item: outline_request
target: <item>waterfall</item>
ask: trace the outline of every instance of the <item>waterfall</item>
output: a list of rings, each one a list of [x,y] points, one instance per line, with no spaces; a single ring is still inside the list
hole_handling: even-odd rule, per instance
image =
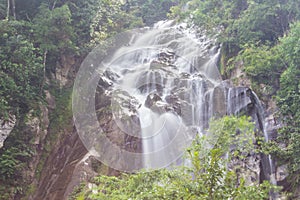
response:
[[[114,55],[105,65],[114,73],[118,74],[119,80],[114,84],[114,88],[120,90],[125,91],[139,101],[139,108],[136,109],[138,114],[141,130],[140,136],[142,140],[143,156],[143,166],[146,168],[159,168],[168,166],[182,156],[185,148],[190,145],[195,134],[201,132],[208,126],[208,122],[213,114],[213,88],[220,83],[221,79],[216,63],[219,57],[220,51],[208,48],[213,45],[213,41],[202,34],[200,42],[192,32],[192,29],[188,29],[186,24],[174,25],[172,21],[163,21],[158,23],[151,29],[142,34],[133,34],[128,45],[121,48]],[[128,110],[118,110],[126,115],[130,115],[130,111]],[[121,125],[124,132],[128,133],[133,130],[124,130],[125,125]],[[116,119],[123,115],[114,113]],[[127,124],[134,124],[130,120],[126,122],[119,120]]]
[[[269,135],[267,130],[268,124],[266,120],[264,119],[266,118],[265,114],[264,109],[259,99],[255,93],[253,91],[252,94],[254,98],[255,104],[257,107],[258,112],[260,117],[259,118],[260,122],[261,121],[260,127],[261,125],[261,130],[263,133],[265,141],[268,142],[269,140]],[[275,175],[275,169],[273,161],[271,157],[271,155],[266,155],[267,159],[267,163],[268,163],[270,169],[269,170],[269,178],[270,182],[274,185],[277,185],[277,183]]]
[[[221,78],[217,65],[220,55],[220,48],[215,44],[215,40],[209,38],[184,24],[176,24],[172,21],[161,21],[152,28],[146,28],[132,31],[116,37],[117,44],[110,55],[100,63],[97,58],[97,51],[101,53],[102,49],[93,52],[78,73],[75,83],[73,106],[74,119],[81,139],[88,150],[93,150],[94,156],[110,167],[123,171],[135,171],[143,168],[150,169],[167,167],[177,162],[182,156],[186,148],[190,146],[196,134],[211,134],[204,131],[208,128],[210,118],[246,112],[252,102],[250,89],[245,87],[233,87]],[[260,102],[255,99],[259,112],[262,108]],[[269,172],[274,170],[271,158]],[[141,143],[141,152],[137,147],[137,143]],[[259,116],[264,117],[261,112]],[[262,130],[267,131],[263,126]],[[95,124],[99,126],[95,128]]]

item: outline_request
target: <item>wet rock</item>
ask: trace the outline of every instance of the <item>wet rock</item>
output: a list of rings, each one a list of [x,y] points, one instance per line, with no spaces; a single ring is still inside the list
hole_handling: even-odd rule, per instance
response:
[[[156,60],[152,61],[150,64],[150,69],[152,70],[156,70],[163,69],[169,66],[165,63],[161,62],[160,62]]]
[[[163,74],[159,72],[150,70],[152,71],[145,72],[142,74],[141,75],[137,81],[136,86],[138,90],[142,93],[148,93],[155,90],[161,94],[165,85],[165,81]]]
[[[158,61],[168,66],[172,65],[174,62],[174,61],[177,57],[174,52],[166,50],[167,51],[163,51],[158,54]]]
[[[57,66],[55,72],[55,78],[59,83],[61,87],[68,85],[68,84],[72,82],[70,80],[74,79],[76,75],[76,59],[74,56],[62,55],[60,60],[57,64]]]
[[[288,176],[288,169],[287,165],[281,165],[283,166],[278,166],[276,169],[276,180],[277,182],[284,181]]]
[[[145,106],[149,108],[150,108],[154,105],[155,105],[156,102],[161,101],[163,100],[161,98],[158,94],[154,93],[153,94],[149,94],[147,97],[146,101],[145,102]]]
[[[247,156],[246,158],[242,160],[236,159],[231,160],[228,164],[228,168],[235,171],[236,172],[238,177],[238,181],[240,181],[242,179],[246,180],[245,181],[245,184],[249,186],[250,185],[254,185],[259,183],[260,179],[261,168],[260,167],[260,156],[255,154],[250,155],[252,156]]]
[[[110,141],[124,149],[131,151],[140,151],[141,149],[138,138],[140,134],[140,124],[137,110],[141,105],[136,99],[127,92],[122,90],[117,90],[107,93],[99,93],[96,99],[96,112],[100,125],[102,129],[106,134]],[[106,103],[101,102],[105,98]]]
[[[70,194],[72,192],[66,189],[70,186],[74,184],[75,178],[72,176],[81,176],[80,172],[79,174],[74,174],[76,166],[80,165],[80,162],[84,157],[87,151],[78,136],[76,132],[74,132],[69,134],[64,138],[59,141],[53,148],[52,152],[46,160],[43,170],[42,170],[40,179],[37,184],[37,188],[36,193],[32,195],[29,199],[50,199],[48,200],[57,199],[67,199],[65,196]]]
[[[109,79],[115,82],[121,77],[116,73],[110,70],[111,69],[106,69],[106,70],[103,75]]]
[[[169,102],[164,102],[160,96],[156,93],[153,93],[148,95],[146,100],[145,102],[145,106],[149,108],[153,111],[159,114],[162,114],[167,112],[171,112],[175,113],[175,111],[173,105],[168,103]]]
[[[177,114],[177,115],[181,116],[186,125],[193,125],[193,116],[190,114],[193,112],[193,108],[192,104],[191,104],[185,100],[179,97],[175,94],[171,94],[173,95],[169,95],[165,98],[167,103],[169,103],[169,104],[168,108],[172,108],[170,110]]]
[[[15,125],[16,121],[16,117],[14,116],[10,116],[8,121],[7,119],[6,121],[0,119],[0,148],[2,148],[4,142],[9,135],[13,129]]]
[[[48,90],[45,90],[46,98],[47,105],[49,109],[55,109],[56,105],[54,96],[52,95],[51,94]]]
[[[41,146],[44,141],[45,140],[48,133],[47,129],[49,125],[50,121],[49,120],[49,112],[47,106],[41,105],[40,108],[41,112],[40,116],[34,116],[33,112],[35,112],[33,110],[28,113],[26,119],[27,117],[27,122],[26,120],[25,124],[28,130],[27,131],[34,135],[35,140],[32,142],[37,146]]]
[[[98,83],[101,87],[107,88],[113,85],[113,81],[108,78],[104,75],[104,74],[100,76]]]
[[[253,102],[252,95],[252,94],[249,88],[245,87],[237,87],[231,88],[230,86],[227,91],[227,114],[236,114],[241,113],[243,110],[247,113],[245,114],[249,114],[251,111],[248,110],[249,106],[253,105],[256,102]],[[255,108],[251,109],[255,112],[257,111],[253,110]]]
[[[220,86],[218,86],[214,88],[212,98],[214,99],[212,100],[213,106],[213,112],[215,116],[224,116],[226,113],[226,106],[227,108],[226,101],[226,91],[224,87],[219,85]]]

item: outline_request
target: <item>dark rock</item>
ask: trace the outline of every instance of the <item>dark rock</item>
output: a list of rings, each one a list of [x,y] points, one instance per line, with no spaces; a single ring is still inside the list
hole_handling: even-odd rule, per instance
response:
[[[51,94],[48,90],[45,90],[46,98],[47,105],[49,109],[55,109],[56,105],[54,96],[52,95]]]
[[[151,71],[153,70],[141,74],[141,75],[137,81],[136,86],[137,89],[142,93],[150,92],[154,90],[159,93],[161,94],[165,85],[165,80],[163,74],[157,71]]]
[[[158,101],[162,101],[161,97],[157,94],[155,93],[151,94],[150,93],[147,97],[147,98],[145,102],[145,106],[149,108],[150,108]]]
[[[110,70],[111,69],[106,69],[106,70],[103,75],[107,77],[109,79],[115,82],[116,81],[121,77],[116,73]]]

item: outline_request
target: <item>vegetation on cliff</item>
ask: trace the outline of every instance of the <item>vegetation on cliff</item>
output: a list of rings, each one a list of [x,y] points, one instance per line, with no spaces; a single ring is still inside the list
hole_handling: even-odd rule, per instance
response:
[[[187,149],[185,159],[189,160],[191,164],[185,167],[181,167],[175,166],[170,170],[165,169],[150,171],[143,171],[132,175],[124,174],[119,177],[103,176],[99,176],[94,179],[92,187],[83,187],[78,189],[73,195],[72,199],[105,199],[103,200],[116,199],[124,200],[131,199],[196,199],[208,200],[229,199],[250,199],[259,200],[268,198],[270,191],[277,188],[266,181],[260,184],[256,183],[250,186],[245,182],[243,175],[236,172],[243,170],[242,162],[229,167],[229,163],[235,159],[246,160],[246,155],[254,151],[254,147],[252,139],[254,138],[254,124],[245,116],[239,117],[227,116],[220,119],[211,121],[211,125],[208,131],[213,135],[209,136],[197,137],[191,147]],[[206,147],[215,144],[211,150]],[[218,138],[217,142],[214,138]],[[236,148],[232,149],[233,145]]]
[[[238,1],[192,0],[187,3],[189,8],[184,12],[177,8],[173,8],[173,16],[177,16],[181,19],[188,19],[194,24],[200,27],[204,27],[211,32],[218,31],[218,38],[222,46],[222,55],[221,66],[224,77],[230,77],[231,71],[238,67],[238,62],[242,61],[243,70],[247,77],[251,79],[252,88],[267,102],[271,99],[275,99],[278,107],[277,117],[280,125],[278,136],[274,141],[270,142],[268,152],[272,153],[277,159],[278,164],[287,164],[289,169],[289,177],[283,183],[285,190],[294,191],[300,183],[299,172],[300,166],[299,157],[300,143],[299,118],[300,92],[299,88],[300,52],[300,4],[293,0],[280,1],[280,0],[271,1],[267,0],[246,0]]]
[[[278,107],[277,117],[280,125],[277,138],[270,142],[266,151],[274,156],[279,164],[288,164],[289,175],[283,184],[286,191],[293,192],[300,184],[300,108],[300,8],[300,4],[295,0],[171,0],[129,0],[123,1],[95,0],[0,0],[0,118],[6,120],[13,115],[17,116],[17,125],[0,151],[0,199],[20,198],[24,196],[32,180],[23,172],[32,170],[29,165],[31,158],[37,155],[36,147],[33,143],[35,135],[31,133],[26,124],[29,116],[40,116],[40,105],[45,104],[45,90],[61,90],[55,76],[63,56],[77,57],[79,61],[97,44],[120,31],[137,27],[150,26],[154,23],[167,17],[179,20],[188,20],[192,25],[201,29],[205,28],[210,33],[218,33],[218,39],[222,47],[221,71],[224,77],[229,78],[237,63],[242,61],[243,71],[252,83],[252,87],[264,100],[275,99]],[[117,195],[113,197],[128,198],[126,191],[131,191],[138,198],[159,198],[182,197],[208,195],[215,195],[214,199],[233,197],[239,199],[247,198],[258,199],[264,198],[271,187],[267,184],[250,187],[243,186],[242,178],[239,184],[234,184],[237,179],[236,174],[221,167],[220,163],[227,162],[219,156],[224,153],[223,148],[216,146],[205,159],[194,156],[201,150],[201,140],[197,140],[188,155],[193,161],[192,168],[172,171],[162,170],[147,173],[143,172],[130,176],[124,174],[121,178],[109,177],[98,177],[94,182],[101,191],[93,196],[92,191],[80,192],[78,199],[87,197],[98,198],[102,195]],[[199,178],[191,179],[191,173],[197,174],[201,171],[209,171],[210,173],[199,173]],[[222,180],[222,185],[212,183],[215,179]],[[207,184],[211,184],[210,191],[203,190]],[[136,184],[142,184],[144,188],[136,188]],[[108,189],[106,194],[102,190],[104,186]],[[119,190],[122,185],[129,190]],[[212,194],[211,190],[223,192]],[[59,105],[58,109],[68,105]],[[150,182],[143,182],[143,177]],[[203,196],[203,198],[210,198],[213,196]]]
[[[67,91],[62,89],[56,75],[65,57],[74,57],[79,60],[75,65],[79,66],[81,60],[94,46],[108,37],[126,29],[151,25],[155,22],[164,18],[170,7],[175,4],[171,1],[142,1],[138,0],[125,2],[105,0],[87,0],[83,1],[71,0],[26,0],[0,0],[0,7],[0,118],[5,121],[14,115],[18,119],[14,130],[4,143],[4,147],[0,151],[0,199],[7,199],[20,198],[25,195],[33,178],[37,178],[43,165],[44,157],[50,150],[47,143],[56,144],[52,141],[37,145],[33,144],[39,136],[33,133],[28,126],[33,117],[41,118],[40,105],[46,105],[45,90],[50,90],[51,94],[58,99],[67,95],[55,91]],[[51,135],[45,139],[60,138],[57,134],[64,132],[56,129],[62,126],[61,118],[66,118],[66,116],[58,116],[52,120],[53,113],[64,113],[60,109],[68,107],[69,98],[64,105],[58,101],[54,111],[50,110],[50,126],[48,131]],[[30,162],[37,159],[41,160],[37,169],[31,169]],[[28,176],[32,171],[36,171],[36,177]],[[41,154],[42,158],[37,157]]]

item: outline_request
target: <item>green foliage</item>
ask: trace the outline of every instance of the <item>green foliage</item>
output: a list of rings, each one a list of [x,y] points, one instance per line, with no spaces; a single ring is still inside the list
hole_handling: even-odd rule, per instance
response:
[[[0,20],[7,18],[6,17],[6,0],[0,0]]]
[[[244,49],[240,54],[239,58],[243,60],[244,66],[244,71],[246,72],[247,76],[251,78],[254,84],[257,83],[264,84],[270,86],[272,86],[271,91],[268,91],[269,94],[272,95],[279,89],[279,79],[284,67],[284,64],[280,55],[277,48],[271,48],[267,46],[263,46],[259,47],[253,45],[244,48]]]
[[[115,31],[117,31],[122,25],[118,23],[125,23],[121,21],[124,19],[119,15],[122,15],[121,8],[121,3],[117,1],[113,1],[105,0],[100,2],[99,8],[91,26],[91,32],[92,38],[94,38],[97,40],[103,40],[107,38]]]
[[[73,1],[68,1],[67,4],[71,12],[72,16],[72,21],[71,21],[74,31],[75,36],[76,34],[76,42],[77,46],[81,46],[80,51],[88,51],[91,49],[85,49],[88,43],[92,40],[91,27],[94,21],[94,19],[99,9],[100,5],[103,1],[95,0],[89,0],[83,1],[71,0]]]
[[[299,68],[300,64],[300,56],[299,58],[300,52],[300,40],[299,42],[300,34],[300,21],[296,21],[295,23],[291,24],[291,29],[288,34],[280,39],[281,44],[279,45],[279,49],[283,58],[288,65],[289,66],[293,66],[297,68]]]
[[[34,31],[34,35],[36,43],[39,44],[40,48],[44,51],[50,51],[56,53],[65,53],[73,50],[76,48],[72,42],[73,36],[73,29],[71,25],[71,13],[67,5],[50,10],[47,5],[43,4],[39,9],[37,16],[33,19],[34,25],[33,27]]]
[[[294,0],[227,0],[223,1],[209,0],[184,0],[129,0],[125,1],[93,0],[25,0],[16,0],[16,20],[5,20],[7,12],[7,0],[0,0],[0,118],[8,119],[11,114],[22,115],[37,106],[42,94],[44,82],[43,66],[44,62],[48,71],[55,72],[56,63],[60,58],[61,54],[70,54],[85,53],[94,45],[100,43],[116,33],[128,28],[150,25],[157,21],[165,18],[171,8],[171,17],[190,18],[198,26],[203,26],[212,33],[219,33],[219,40],[222,44],[222,64],[234,66],[234,61],[243,60],[246,73],[257,87],[265,85],[270,96],[277,92],[276,97],[282,122],[279,137],[268,150],[289,166],[290,174],[288,181],[296,187],[300,181],[300,166],[299,152],[300,146],[299,129],[300,119],[299,108],[300,46],[299,42],[300,34],[300,4]],[[231,190],[232,198],[241,199],[249,198],[258,199],[258,195],[265,195],[266,186],[261,185],[260,189],[243,185],[243,181],[236,185],[236,175],[227,171],[221,164],[226,162],[219,157],[229,150],[233,156],[244,155],[240,147],[244,145],[251,148],[249,141],[251,132],[241,129],[242,124],[236,119],[224,118],[222,124],[212,121],[211,131],[218,135],[218,140],[214,149],[208,152],[206,157],[195,156],[203,146],[198,145],[199,149],[191,148],[189,156],[194,160],[193,168],[184,170],[180,169],[138,173],[132,176],[125,175],[120,179],[111,180],[108,176],[96,184],[113,189],[123,185],[125,189],[130,181],[128,191],[134,192],[137,186],[136,198],[152,199],[183,198],[227,198]],[[32,135],[20,128],[6,141],[5,148],[1,150],[0,162],[1,186],[4,181],[10,184],[11,179],[20,180],[20,173],[32,153],[20,144],[29,145]],[[57,110],[50,115],[52,132],[50,140],[57,140],[60,130],[71,119],[70,96],[69,92],[58,91],[52,92],[57,94]],[[124,190],[119,188],[120,193],[108,194],[117,196],[121,199],[129,194]],[[186,171],[198,172],[201,179],[191,180],[191,174]],[[234,140],[230,137],[235,134],[238,126],[241,133]],[[92,192],[80,195],[79,199],[92,194]],[[285,143],[285,148],[275,148],[279,144]],[[53,142],[49,142],[45,149],[50,149]],[[144,185],[148,192],[143,191],[139,184]],[[223,192],[222,194],[211,192],[216,190]],[[222,179],[221,186],[215,184]],[[213,138],[203,139],[212,142]],[[149,183],[142,182],[144,177]],[[212,128],[214,127],[225,127],[224,129]],[[100,191],[97,195],[106,195]],[[200,173],[204,171],[209,171],[212,173]],[[7,188],[0,187],[1,192]],[[209,194],[214,196],[200,196]],[[206,189],[206,184],[211,189]],[[107,186],[111,182],[115,184]],[[22,189],[16,188],[16,192]]]
[[[26,146],[22,145],[18,147],[11,147],[7,149],[4,149],[4,153],[0,155],[0,182],[3,181],[10,181],[15,179],[21,176],[21,170],[24,166],[26,163],[25,161],[31,157],[32,153]]]
[[[230,151],[233,146],[234,148],[234,154],[237,156],[242,156],[241,152],[249,152],[254,149],[252,141],[254,140],[254,124],[250,121],[250,117],[243,116],[239,117],[229,116],[225,116],[218,120],[212,120],[210,123],[210,127],[208,132],[212,133],[212,137],[208,137],[207,140],[211,140],[210,141],[213,145],[215,140],[215,148],[222,149],[222,154]]]
[[[13,199],[14,195],[20,195],[24,194],[23,188],[26,188],[27,186],[25,183],[24,176],[26,176],[24,172],[28,166],[28,162],[34,153],[31,149],[30,145],[28,145],[21,139],[20,132],[14,130],[13,134],[17,137],[12,141],[7,142],[9,143],[13,143],[13,145],[5,145],[0,151],[0,195],[1,193],[0,199],[3,200],[9,199]]]
[[[114,1],[105,0],[101,1],[97,1],[91,5],[97,5],[95,15],[92,16],[91,20],[86,20],[90,23],[90,38],[93,44],[97,44],[106,39],[110,37],[116,33],[128,29],[133,28],[137,28],[145,26],[145,25],[150,26],[156,22],[167,18],[167,14],[172,6],[178,4],[177,0],[128,0],[123,3],[120,1]],[[87,24],[86,21],[83,21],[84,24]],[[89,0],[94,1],[96,0]]]
[[[232,20],[237,19],[240,15],[247,7],[247,2],[246,0],[238,1],[226,1],[208,0],[204,1],[196,0],[195,1],[191,1],[190,5],[192,17],[193,22],[197,25],[206,27],[206,28],[210,29],[215,28],[221,25],[221,26],[225,28],[229,26],[232,22]]]
[[[56,88],[54,87],[51,92],[55,96],[56,102],[56,107],[55,111],[50,114],[50,119],[51,123],[50,125],[53,132],[52,136],[56,135],[56,131],[57,132],[65,128],[70,128],[70,125],[72,128],[72,125],[68,122],[73,119],[72,118],[72,100],[71,96],[72,94],[73,88],[68,88],[62,89]]]
[[[169,13],[171,7],[175,5],[178,2],[174,0],[143,0],[141,1],[136,1],[137,6],[141,7],[140,8],[140,12],[139,14],[142,18],[145,25],[149,26],[154,24],[154,23],[167,18],[167,13]]]
[[[247,9],[242,13],[241,18],[235,20],[233,24],[228,28],[227,33],[230,37],[236,41],[237,45],[241,46],[247,44],[255,44],[260,43],[264,44],[268,42],[276,42],[279,36],[283,35],[284,31],[287,30],[288,25],[288,21],[283,21],[278,18],[282,17],[277,13],[281,12],[280,4],[275,1],[263,1],[259,2],[251,2]]]
[[[127,199],[158,199],[205,199],[209,200],[218,199],[255,199],[259,200],[268,198],[268,193],[272,187],[269,183],[265,182],[259,185],[246,186],[244,179],[239,179],[233,169],[228,169],[225,164],[238,155],[229,147],[233,147],[240,153],[247,153],[252,145],[253,131],[253,124],[247,117],[237,118],[232,116],[212,121],[210,126],[210,130],[218,139],[213,149],[207,149],[207,144],[213,142],[209,139],[204,137],[198,137],[190,148],[187,149],[187,157],[193,164],[189,167],[176,167],[171,170],[164,169],[158,170],[138,172],[134,174],[124,174],[119,177],[99,176],[95,178],[93,182],[94,186],[92,189],[86,189],[77,195],[78,199]],[[228,158],[224,158],[224,153],[229,153]]]
[[[39,49],[23,35],[24,31],[27,27],[26,23],[20,22],[0,21],[0,47],[0,92],[1,96],[0,105],[0,118],[7,118],[9,114],[18,114],[19,110],[24,113],[27,112],[31,104],[37,100],[40,93],[42,77],[41,78],[42,70],[42,60],[39,54]]]
[[[194,0],[189,3],[189,12],[192,16],[192,20],[194,24],[205,27],[206,28],[215,30],[216,27],[221,27],[223,31],[219,38],[225,42],[233,42],[238,46],[242,46],[250,43],[254,44],[257,43],[274,42],[288,29],[289,23],[295,20],[299,17],[299,5],[296,5],[294,1],[278,1],[280,0],[272,1],[267,0],[263,1],[238,0],[232,1],[224,0],[226,1],[206,0],[202,1],[198,0]],[[296,7],[291,8],[291,4]]]
[[[286,146],[287,155],[282,159],[286,160],[289,165],[290,174],[289,181],[294,189],[300,182],[300,178],[299,174],[300,170],[300,161],[299,157],[300,147],[300,111],[299,107],[300,103],[300,61],[299,57],[300,49],[300,23],[296,22],[292,27],[289,34],[280,40],[281,43],[278,48],[281,50],[282,56],[285,62],[288,67],[282,74],[280,78],[280,89],[277,95],[277,101],[283,121],[284,126],[279,130],[280,134],[279,140],[284,141],[287,147]]]
[[[96,0],[79,1],[75,0],[15,0],[16,6],[16,21],[12,18],[6,21],[7,7],[7,0],[0,0],[0,103],[0,118],[8,119],[12,115],[17,115],[17,124],[13,132],[7,139],[0,153],[0,170],[1,176],[0,185],[8,188],[6,192],[12,194],[17,194],[13,190],[19,191],[26,189],[28,177],[23,175],[21,170],[28,170],[27,165],[30,160],[27,155],[22,156],[18,155],[26,152],[20,144],[25,144],[30,150],[32,146],[31,141],[37,139],[24,123],[26,122],[25,116],[32,110],[37,110],[42,100],[44,86],[54,88],[52,76],[48,76],[50,84],[46,80],[46,76],[51,75],[55,72],[62,55],[83,57],[86,52],[94,45],[119,31],[136,26],[143,26],[142,18],[135,15],[132,11],[126,12],[120,1]],[[41,156],[41,161],[36,171],[38,176],[48,155],[53,146],[66,130],[72,131],[71,96],[71,89],[53,89],[52,93],[56,98],[56,110],[50,114],[50,133]],[[1,196],[5,199],[10,199],[5,196],[1,186]]]
[[[54,96],[56,100],[55,105],[56,109],[50,113],[49,118],[50,123],[48,129],[48,134],[45,140],[46,142],[38,165],[35,171],[37,180],[39,178],[42,170],[47,159],[47,158],[59,140],[59,139],[63,137],[65,133],[71,133],[73,128],[72,119],[72,100],[71,96],[72,92],[72,88],[59,89],[59,86],[52,86],[50,93]]]
[[[300,42],[300,25],[299,21],[300,13],[300,4],[292,0],[283,1],[277,0],[273,1],[269,0],[259,1],[254,0],[236,1],[193,0],[189,2],[189,8],[187,12],[186,17],[192,16],[191,19],[196,25],[204,27],[211,32],[215,33],[219,31],[218,39],[222,44],[222,58],[221,62],[225,76],[227,71],[235,66],[237,62],[243,61],[244,71],[248,77],[252,79],[252,87],[260,93],[271,97],[275,94],[282,126],[279,131],[279,137],[274,142],[270,142],[268,151],[277,157],[282,164],[288,164],[290,175],[287,180],[294,188],[300,183],[300,167],[299,156],[300,142],[299,138],[300,132],[300,112],[299,110],[300,98],[299,90],[300,86]],[[284,148],[277,148],[278,144],[286,146]]]
[[[288,164],[290,175],[287,180],[294,189],[299,184],[300,180],[299,172],[300,168],[299,150],[300,148],[300,126],[300,111],[299,107],[300,101],[300,67],[300,61],[299,57],[300,53],[300,24],[299,21],[291,25],[291,28],[288,34],[280,38],[278,44],[272,47],[264,46],[259,47],[255,46],[246,47],[241,54],[245,67],[245,71],[249,77],[251,77],[254,84],[265,84],[272,88],[271,96],[275,94],[281,120],[282,126],[279,130],[279,136],[276,142],[270,144],[269,151],[276,156],[281,164]],[[286,148],[275,148],[279,144],[284,145]]]
[[[27,1],[21,0],[15,0],[16,7],[16,11],[17,19],[28,20],[32,20],[37,13],[38,11],[37,7],[38,8],[41,4],[41,3],[45,2],[46,3],[48,1],[44,0],[25,0]]]
[[[295,21],[300,19],[300,4],[296,4],[294,0],[289,0],[285,1],[277,0],[273,1],[269,0],[260,1],[252,0],[227,0],[223,1],[211,0],[192,0],[188,2],[188,10],[180,12],[176,7],[172,9],[173,12],[172,16],[176,15],[176,11],[179,15],[190,19],[192,23],[202,28],[204,27],[210,34],[217,35],[219,42],[222,42],[222,60],[223,74],[226,75],[228,69],[235,65],[231,63],[233,58],[238,55],[240,51],[246,51],[247,56],[252,53],[256,54],[257,58],[257,50],[263,53],[269,53],[265,51],[269,46],[277,44],[279,37],[282,37],[289,28],[289,25]],[[255,70],[248,68],[248,73],[255,76],[259,70]],[[276,77],[271,78],[272,83],[279,75],[275,71]],[[262,49],[257,49],[255,48],[263,45]],[[269,71],[270,67],[269,63],[266,71]],[[255,79],[263,79],[263,77],[255,77]],[[269,57],[267,60],[271,59],[269,55],[265,55]],[[252,66],[253,62],[248,60]],[[260,66],[266,63],[259,63]]]

